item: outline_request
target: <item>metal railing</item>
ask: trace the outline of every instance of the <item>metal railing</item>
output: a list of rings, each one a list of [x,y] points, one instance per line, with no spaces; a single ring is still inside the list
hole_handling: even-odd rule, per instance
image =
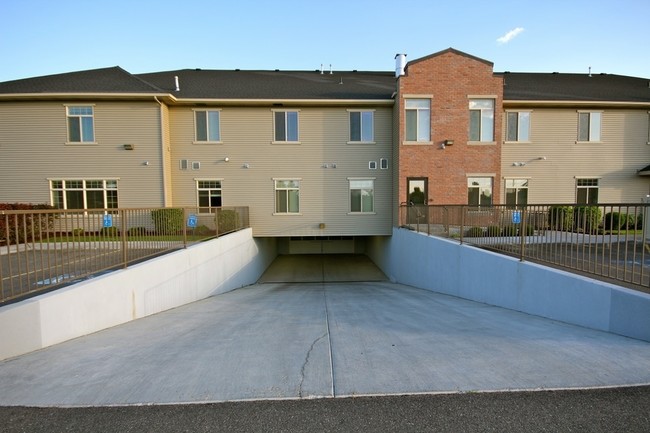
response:
[[[514,256],[520,259],[558,267],[595,277],[626,283],[634,288],[650,288],[650,204],[602,204],[590,206],[573,205],[535,205],[517,206],[497,205],[485,207],[475,207],[464,205],[404,205],[400,207],[400,226],[408,229],[457,240],[461,243],[469,244]]]
[[[0,211],[0,303],[60,287],[99,275],[143,260],[186,247],[191,244],[249,227],[249,211],[247,207],[224,207],[215,209],[187,208],[96,209],[87,211],[71,210],[18,210]]]

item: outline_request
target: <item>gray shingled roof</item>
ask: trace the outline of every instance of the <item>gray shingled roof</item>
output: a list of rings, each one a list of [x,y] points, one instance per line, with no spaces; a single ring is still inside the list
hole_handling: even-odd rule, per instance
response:
[[[353,99],[382,100],[391,99],[396,88],[394,72],[334,72],[324,71],[322,75],[319,71],[270,71],[185,69],[183,70],[142,74],[136,76],[180,98],[235,99],[318,99],[326,100]],[[175,90],[175,76],[178,76],[180,92]]]
[[[119,67],[111,67],[99,69],[89,70],[37,77],[4,82],[0,83],[0,94],[27,94],[52,93],[161,93],[161,90],[143,81]]]
[[[503,73],[504,81],[504,100],[551,101],[609,101],[632,102],[650,102],[650,80],[647,79],[607,74],[575,74],[553,73],[513,73],[508,72]]]

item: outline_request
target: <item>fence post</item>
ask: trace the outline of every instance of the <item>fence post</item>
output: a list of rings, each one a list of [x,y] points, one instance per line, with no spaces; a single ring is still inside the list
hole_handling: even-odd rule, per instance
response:
[[[460,208],[461,214],[460,234],[460,244],[463,244],[464,229],[465,219],[465,206],[461,206]]]
[[[121,231],[120,235],[121,239],[122,252],[123,268],[128,268],[128,262],[127,239],[127,221],[126,210],[120,210],[120,225]]]
[[[187,219],[188,217],[186,208],[182,208],[183,212],[182,223],[183,245],[186,250],[187,247]]]
[[[520,227],[521,244],[520,247],[520,261],[524,261],[525,249],[525,240],[527,229],[526,220],[527,222],[527,211],[525,207],[521,211],[522,213]]]

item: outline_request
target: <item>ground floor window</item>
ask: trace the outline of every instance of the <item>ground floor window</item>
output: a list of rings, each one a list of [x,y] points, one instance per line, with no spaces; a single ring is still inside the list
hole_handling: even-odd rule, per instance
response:
[[[200,213],[215,213],[217,208],[222,207],[222,187],[221,180],[197,180],[197,200]]]
[[[275,214],[298,214],[300,211],[300,179],[274,179],[275,189]]]
[[[468,206],[488,206],[492,205],[492,177],[468,177]]]
[[[118,183],[116,179],[54,179],[50,181],[51,201],[53,206],[58,209],[114,209],[118,207]]]
[[[515,206],[519,205],[523,206],[527,205],[528,199],[528,195],[529,179],[505,179],[505,191],[506,205]]]
[[[582,178],[580,179],[576,179],[576,203],[581,204],[598,204],[598,197],[599,179],[595,178]]]
[[[374,213],[374,179],[349,179],[350,203],[350,213]]]

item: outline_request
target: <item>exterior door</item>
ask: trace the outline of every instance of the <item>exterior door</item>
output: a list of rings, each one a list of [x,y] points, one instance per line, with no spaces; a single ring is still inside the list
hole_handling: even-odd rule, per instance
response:
[[[427,178],[407,178],[407,202],[408,206],[407,211],[408,212],[407,221],[410,224],[427,223],[428,199]]]

